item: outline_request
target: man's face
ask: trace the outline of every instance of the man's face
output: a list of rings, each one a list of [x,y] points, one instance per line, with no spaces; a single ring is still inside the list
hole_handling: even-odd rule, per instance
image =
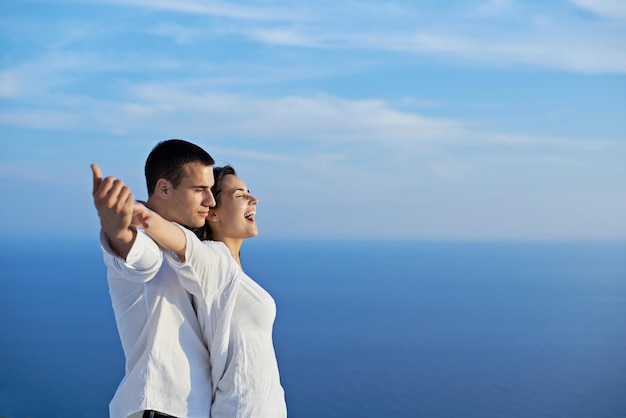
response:
[[[177,188],[172,188],[168,198],[168,220],[190,227],[200,227],[204,225],[210,208],[215,205],[215,201],[210,189],[214,185],[213,167],[204,165],[197,162],[188,163],[183,167],[185,174]]]

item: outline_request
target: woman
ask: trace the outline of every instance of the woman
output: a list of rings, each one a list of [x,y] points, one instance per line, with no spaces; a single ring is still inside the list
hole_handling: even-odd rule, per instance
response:
[[[214,168],[215,183],[212,189],[217,205],[210,209],[205,229],[201,235],[212,240],[201,242],[192,232],[165,220],[139,203],[134,206],[133,224],[144,228],[147,234],[166,250],[165,254],[183,286],[193,295],[197,303],[198,317],[210,352],[213,389],[211,416],[217,418],[244,417],[273,418],[286,417],[284,392],[281,386],[272,339],[272,330],[276,309],[273,298],[243,271],[240,260],[240,250],[244,240],[259,235],[255,219],[258,200],[250,194],[245,184],[230,166]]]

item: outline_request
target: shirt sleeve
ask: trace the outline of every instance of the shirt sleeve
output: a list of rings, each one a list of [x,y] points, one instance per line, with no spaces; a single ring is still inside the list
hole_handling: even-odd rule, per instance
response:
[[[178,225],[185,234],[186,242],[185,261],[181,262],[174,252],[164,250],[165,257],[176,273],[181,285],[190,293],[196,297],[201,298],[207,303],[212,303],[225,289],[231,285],[235,275],[234,261],[223,243],[211,241],[200,241],[192,231]]]
[[[100,242],[104,257],[104,261],[112,275],[118,278],[138,283],[144,283],[152,279],[158,272],[163,262],[163,255],[161,250],[157,244],[141,230],[138,230],[135,240],[125,260],[117,255],[115,251],[111,248],[108,238],[105,233],[101,230],[100,235]]]
[[[165,251],[167,261],[176,273],[180,283],[196,300],[198,317],[204,337],[210,352],[211,374],[213,382],[213,396],[225,372],[228,359],[230,328],[240,280],[240,269],[224,244],[220,242],[208,241],[201,242],[190,230],[182,228],[186,235],[187,242],[186,247],[185,262],[181,262],[173,252]]]

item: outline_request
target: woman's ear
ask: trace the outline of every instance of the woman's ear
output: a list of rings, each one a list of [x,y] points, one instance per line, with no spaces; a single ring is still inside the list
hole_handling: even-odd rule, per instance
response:
[[[215,223],[219,222],[219,218],[218,214],[215,210],[214,208],[210,208],[209,211],[207,218],[207,222],[215,222]]]
[[[163,178],[160,178],[157,182],[156,184],[155,191],[161,199],[168,199],[170,192],[171,187],[171,183],[167,180]]]

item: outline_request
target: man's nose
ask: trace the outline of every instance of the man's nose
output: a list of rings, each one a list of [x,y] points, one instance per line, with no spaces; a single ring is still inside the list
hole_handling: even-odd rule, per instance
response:
[[[205,195],[204,202],[203,200],[203,205],[209,207],[213,207],[217,204],[216,203],[215,199],[211,191],[209,189]]]

